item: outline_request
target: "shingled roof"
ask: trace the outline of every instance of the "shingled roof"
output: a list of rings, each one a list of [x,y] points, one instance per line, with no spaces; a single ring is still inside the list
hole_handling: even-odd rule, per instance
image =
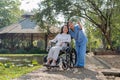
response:
[[[36,22],[30,19],[30,18],[26,18],[22,20],[17,23],[13,24],[9,26],[4,27],[0,29],[0,34],[7,33],[45,33],[45,30],[41,29],[40,28],[36,23]],[[50,30],[50,32],[55,33],[59,32],[60,28],[56,27],[51,27]]]

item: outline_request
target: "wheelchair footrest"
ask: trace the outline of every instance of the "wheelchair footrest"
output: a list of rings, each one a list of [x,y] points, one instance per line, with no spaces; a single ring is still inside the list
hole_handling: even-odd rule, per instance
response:
[[[44,65],[43,63],[43,66],[50,67],[59,67],[59,65],[52,66],[50,65]]]

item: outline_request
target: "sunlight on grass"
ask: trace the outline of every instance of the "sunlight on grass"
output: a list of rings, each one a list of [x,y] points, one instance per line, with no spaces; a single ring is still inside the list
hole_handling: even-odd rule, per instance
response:
[[[0,80],[11,80],[11,79],[19,77],[25,74],[37,69],[42,67],[42,65],[40,65],[40,61],[38,60],[42,60],[42,57],[47,54],[0,54],[0,57],[3,58],[5,57],[6,59],[8,57],[11,61],[7,60],[7,61],[0,62]],[[17,64],[15,64],[15,59],[17,62],[17,58],[19,60],[19,59],[23,60],[19,62],[18,60]],[[13,59],[13,63],[12,60],[12,58]],[[24,65],[21,65],[22,64]]]
[[[42,67],[40,64],[39,66],[27,67],[28,66],[22,67],[18,67],[6,68],[2,66],[0,66],[0,80],[10,80],[14,78],[20,77],[22,75],[37,69]]]
[[[0,54],[0,56],[43,56],[47,54],[45,54]]]

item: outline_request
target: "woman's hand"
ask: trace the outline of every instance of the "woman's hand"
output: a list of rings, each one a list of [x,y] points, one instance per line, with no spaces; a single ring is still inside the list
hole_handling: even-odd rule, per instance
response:
[[[49,41],[48,44],[49,47],[51,45],[51,41]]]
[[[63,44],[63,42],[61,42],[60,46],[64,45]]]

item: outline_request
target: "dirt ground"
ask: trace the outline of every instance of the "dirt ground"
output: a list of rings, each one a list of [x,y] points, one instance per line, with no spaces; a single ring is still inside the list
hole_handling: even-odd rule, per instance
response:
[[[105,80],[103,79],[98,79],[102,76],[97,72],[96,72],[94,68],[97,68],[95,67],[96,65],[94,64],[98,62],[92,62],[95,61],[93,57],[87,57],[87,62],[85,68],[71,68],[67,70],[59,70],[59,67],[57,70],[57,68],[49,70],[45,67],[43,67],[30,73],[24,75],[18,78],[14,79],[11,80]],[[99,64],[96,64],[100,66],[101,66],[100,62]]]
[[[103,64],[97,59],[94,57],[96,57],[106,62],[112,66],[114,68],[116,68],[120,70],[120,55],[95,55],[95,56],[91,54],[88,54],[86,58],[86,64],[85,68],[81,69],[77,69],[75,68],[67,70],[68,71],[54,69],[50,70],[47,70],[46,67],[41,68],[30,73],[24,75],[18,78],[14,79],[11,80],[120,80],[120,79],[119,75],[118,77],[112,76],[103,76],[105,75],[101,74],[101,70],[104,70],[111,71],[111,69],[107,68],[107,66]],[[100,74],[99,72],[100,70]]]
[[[114,68],[116,68],[120,69],[120,55],[97,55],[99,56],[95,56],[105,61],[109,64]]]

